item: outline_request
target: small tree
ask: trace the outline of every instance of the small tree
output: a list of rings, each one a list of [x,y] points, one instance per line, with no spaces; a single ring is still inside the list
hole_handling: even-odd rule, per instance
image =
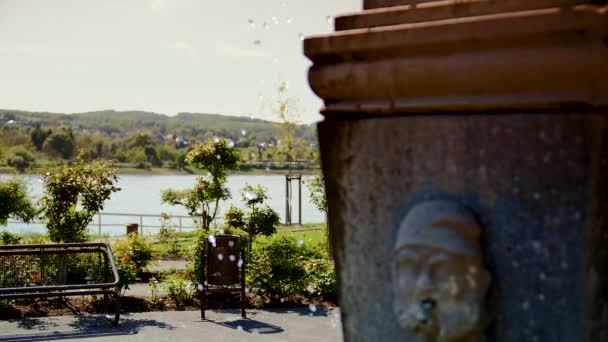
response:
[[[44,148],[49,152],[53,154],[57,155],[64,159],[69,159],[73,157],[75,147],[74,144],[74,138],[70,129],[66,132],[59,131],[51,134],[46,140],[44,144]]]
[[[219,205],[219,201],[230,198],[230,191],[224,186],[227,180],[227,172],[230,170],[236,170],[238,166],[239,156],[237,152],[227,144],[226,140],[222,138],[211,141],[206,144],[198,144],[187,154],[186,161],[196,167],[207,171],[207,177],[198,177],[196,182],[192,189],[179,190],[167,189],[162,191],[161,196],[161,202],[176,205],[181,205],[187,209],[189,215],[195,218],[204,230],[208,230],[213,220],[215,219]]]
[[[296,112],[298,105],[297,99],[296,99],[287,95],[288,88],[286,82],[280,82],[277,88],[278,93],[275,105],[272,109],[273,113],[278,117],[280,122],[276,126],[281,132],[281,139],[278,145],[278,150],[285,158],[288,164],[288,171],[290,175],[292,163],[296,158],[297,151],[302,148],[305,144],[304,140],[296,138],[296,132],[298,125],[298,117]]]
[[[275,233],[276,229],[280,222],[280,218],[277,212],[267,205],[262,206],[264,202],[269,197],[266,193],[266,189],[260,185],[254,186],[247,184],[241,191],[242,195],[241,200],[249,210],[247,213],[243,209],[232,206],[225,214],[226,223],[231,227],[243,230],[248,233],[248,244],[247,259],[249,260],[252,247],[253,238],[258,235],[262,235],[269,236]]]
[[[0,226],[5,226],[8,222],[8,218],[17,219],[25,222],[29,222],[35,218],[37,211],[28,194],[26,184],[22,179],[15,178],[7,181],[0,181]]]
[[[73,165],[61,165],[52,172],[47,172],[44,178],[44,193],[40,201],[50,239],[55,242],[81,242],[86,240],[86,229],[96,213],[103,209],[104,203],[110,197],[112,193],[121,190],[114,184],[117,182],[116,169],[111,162],[100,160],[92,161],[87,165],[79,155],[75,160]]]
[[[50,129],[46,130],[42,129],[39,123],[37,123],[35,128],[30,134],[32,142],[38,151],[41,151],[44,143],[48,137],[52,134],[52,130]]]

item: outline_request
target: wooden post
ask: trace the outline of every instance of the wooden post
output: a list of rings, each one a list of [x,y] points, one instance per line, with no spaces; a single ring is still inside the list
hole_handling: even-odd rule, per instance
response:
[[[298,212],[299,218],[299,224],[301,227],[302,223],[302,176],[300,175],[298,179],[299,190],[298,195],[298,206],[299,208]]]
[[[289,175],[286,175],[286,184],[285,182],[286,188],[286,200],[285,219],[285,224],[290,226],[291,222],[289,218],[289,205],[290,207],[289,198]]]

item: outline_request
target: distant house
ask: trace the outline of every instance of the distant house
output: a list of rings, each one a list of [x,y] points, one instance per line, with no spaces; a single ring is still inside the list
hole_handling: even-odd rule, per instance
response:
[[[175,142],[176,148],[181,148],[185,147],[189,145],[189,141],[185,138],[181,136],[178,136],[175,138]]]

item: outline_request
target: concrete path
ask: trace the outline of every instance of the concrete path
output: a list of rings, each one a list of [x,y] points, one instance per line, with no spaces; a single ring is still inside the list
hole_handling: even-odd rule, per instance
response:
[[[185,269],[188,263],[187,261],[183,260],[160,260],[156,265],[150,266],[147,267],[148,271],[153,272],[158,272],[163,273],[167,272],[172,269],[174,269],[178,271]]]
[[[241,319],[239,310],[207,311],[207,321],[200,321],[200,311],[185,311],[134,313],[122,316],[118,327],[113,327],[100,316],[62,316],[12,321],[0,321],[0,341],[10,341],[17,342],[59,340],[82,341],[106,341],[110,342],[123,341],[145,342],[158,341],[203,341],[207,342],[224,341],[320,341],[342,341],[342,335],[338,308],[326,311],[312,307],[307,309],[247,310],[248,319]]]

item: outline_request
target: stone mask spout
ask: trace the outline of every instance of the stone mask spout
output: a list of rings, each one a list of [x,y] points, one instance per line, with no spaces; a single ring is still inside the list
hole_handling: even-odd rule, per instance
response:
[[[449,201],[428,201],[415,206],[401,222],[393,252],[394,260],[394,295],[393,308],[401,326],[406,329],[440,342],[463,341],[476,341],[475,337],[483,331],[485,299],[490,285],[490,276],[484,265],[480,242],[482,229],[471,212],[457,203]]]

